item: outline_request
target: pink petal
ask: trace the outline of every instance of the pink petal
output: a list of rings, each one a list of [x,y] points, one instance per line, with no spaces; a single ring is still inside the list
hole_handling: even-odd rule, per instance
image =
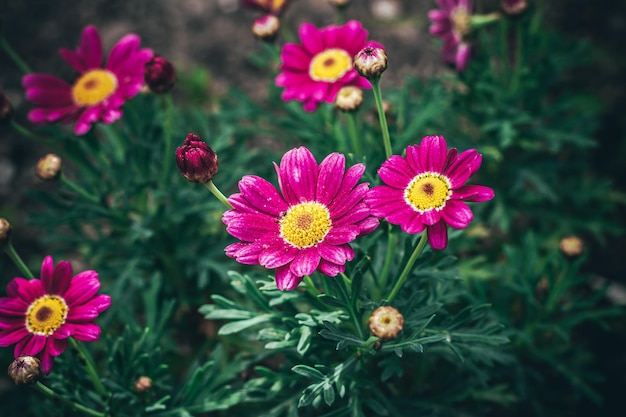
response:
[[[244,241],[252,241],[263,238],[268,235],[278,235],[279,231],[279,225],[275,218],[263,213],[249,213],[237,212],[234,210],[229,210],[223,214],[222,220],[227,226],[227,232],[233,236]]]
[[[397,155],[393,155],[386,160],[378,171],[378,175],[384,183],[392,187],[404,190],[412,179],[413,179],[418,172],[415,172],[405,158]]]
[[[22,327],[7,330],[0,332],[0,347],[6,347],[17,343],[24,338],[32,336],[24,326],[20,326]]]
[[[37,335],[33,335],[30,337],[26,337],[19,341],[15,347],[15,351],[20,353],[20,355],[31,356],[35,356],[45,348],[47,341],[48,337],[44,336]]]
[[[103,47],[99,32],[97,30],[94,26],[88,26],[83,31],[81,36],[80,45],[77,51],[78,55],[82,58],[86,69],[91,69],[98,68],[102,65]]]
[[[429,210],[421,214],[421,221],[427,226],[431,226],[440,221],[441,217],[441,215],[439,211],[435,210]]]
[[[297,276],[292,273],[289,265],[287,265],[276,269],[276,284],[278,289],[282,291],[295,289],[299,285],[303,278],[303,276]]]
[[[464,201],[456,200],[449,200],[441,213],[444,221],[450,226],[456,229],[466,228],[473,219],[473,214],[471,210]]]
[[[57,339],[53,337],[48,338],[47,353],[53,357],[58,356],[63,353],[66,349],[68,345],[68,341],[65,339]]]
[[[75,125],[74,130],[75,135],[80,136],[86,134],[91,128],[92,124],[99,121],[101,115],[102,107],[97,105],[93,107],[87,107],[84,111],[78,118]]]
[[[87,70],[86,64],[83,60],[76,52],[66,48],[62,48],[58,51],[64,61],[77,72],[80,74],[85,73]]]
[[[16,306],[26,305],[38,298],[44,295],[44,290],[40,279],[35,279],[27,280],[23,278],[17,277],[11,280],[7,286],[7,295],[13,298],[17,297],[24,302],[17,304]]]
[[[69,306],[80,305],[91,299],[98,291],[100,287],[99,277],[97,272],[92,270],[87,270],[76,275],[71,281],[69,287],[64,293],[63,297]]]
[[[297,255],[300,250],[297,248],[289,244],[276,242],[276,243],[263,251],[258,258],[260,264],[269,269],[281,267],[293,261],[293,260]]]
[[[461,186],[468,180],[471,175],[477,171],[481,164],[482,156],[474,149],[470,149],[461,153],[450,165],[450,168],[444,173],[451,181],[453,189]]]
[[[271,215],[277,217],[283,212],[287,211],[288,205],[273,185],[263,178],[248,175],[243,177],[238,184],[242,194],[252,207],[263,212]]]
[[[74,324],[74,330],[73,337],[80,341],[87,342],[94,341],[98,339],[101,332],[100,327],[94,323],[85,323],[83,324]]]
[[[333,153],[329,155],[320,163],[315,196],[315,200],[324,205],[328,205],[335,196],[340,188],[341,182],[336,179],[343,177],[345,169],[345,156],[338,153]]]
[[[225,250],[225,254],[230,257],[236,259],[239,263],[252,265],[259,264],[259,256],[264,249],[259,245],[252,243],[237,242],[226,247]]]
[[[353,225],[347,225],[340,227],[333,227],[327,234],[324,241],[331,245],[339,245],[351,242],[360,234],[360,230],[357,226]]]
[[[290,264],[290,269],[293,274],[297,276],[302,276],[311,275],[317,268],[320,262],[321,257],[318,252],[316,247],[309,247],[311,248],[306,248],[299,251],[294,259]]]
[[[472,202],[482,202],[487,201],[493,199],[495,195],[493,189],[485,186],[475,185],[465,185],[452,191],[451,199],[457,199]]]
[[[430,245],[432,249],[438,250],[442,250],[446,248],[448,239],[447,230],[446,224],[442,220],[434,225],[427,228],[428,240]]]
[[[140,43],[140,38],[134,34],[127,34],[117,42],[111,50],[107,60],[106,67],[108,69],[115,73],[117,73],[119,67],[125,64],[125,61],[131,58],[134,53],[138,50]]]
[[[316,184],[315,184],[318,172],[318,168],[314,157],[310,151],[305,147],[300,147],[291,150],[286,153],[281,160],[280,166],[281,176],[281,188],[284,195],[289,194],[297,197],[298,201],[288,201],[290,204],[299,203],[303,201],[314,201],[315,197]],[[290,191],[286,192],[285,188]]]
[[[348,244],[344,245],[334,246],[323,242],[318,245],[318,251],[323,260],[330,262],[337,265],[343,265],[354,258],[354,250]]]
[[[340,273],[343,273],[345,270],[345,265],[340,265],[329,262],[322,259],[318,268],[319,271],[326,275],[330,277],[333,277]]]
[[[54,359],[54,357],[49,354],[45,351],[38,356],[41,362],[41,370],[43,375],[48,375],[51,371],[53,367]]]
[[[419,150],[419,160],[420,164],[425,170],[433,172],[442,172],[447,155],[447,146],[443,136],[427,136],[422,139]]]
[[[310,23],[303,23],[299,29],[299,36],[303,45],[303,46],[310,55],[315,55],[320,52],[326,48],[321,32],[313,25]]]

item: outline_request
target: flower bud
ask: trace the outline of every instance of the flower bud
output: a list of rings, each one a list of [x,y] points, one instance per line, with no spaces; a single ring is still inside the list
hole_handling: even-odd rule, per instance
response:
[[[0,218],[0,248],[2,248],[5,244],[9,242],[11,236],[12,230],[11,224],[4,218]]]
[[[145,64],[144,80],[152,92],[160,94],[167,92],[174,86],[177,76],[176,70],[172,63],[165,59],[155,54],[152,59]]]
[[[39,160],[36,166],[36,175],[41,179],[45,181],[50,181],[54,180],[58,178],[61,172],[62,166],[62,161],[60,157],[55,154],[49,153],[43,157],[39,159]]]
[[[351,0],[329,0],[329,3],[334,6],[338,8],[338,9],[342,9],[348,6],[351,2]]]
[[[520,14],[525,11],[528,5],[526,0],[502,0],[501,6],[505,13],[512,15],[516,15]]]
[[[404,323],[404,319],[398,310],[390,306],[382,306],[373,311],[369,319],[369,327],[372,334],[377,337],[383,340],[390,340],[396,338],[403,329]]]
[[[152,379],[146,376],[140,376],[136,381],[134,386],[135,390],[136,391],[142,393],[149,391],[152,387]]]
[[[12,117],[13,109],[12,105],[8,98],[1,90],[0,93],[0,124],[6,123],[10,121]]]
[[[218,159],[216,154],[211,147],[194,134],[188,134],[183,145],[176,150],[176,162],[179,169],[182,174],[189,182],[198,183],[209,183],[218,171]]]
[[[252,31],[255,37],[261,40],[270,42],[276,39],[278,32],[280,28],[280,23],[279,18],[274,15],[269,14],[258,18],[255,20],[252,27]]]
[[[28,385],[36,382],[41,373],[40,362],[38,358],[30,356],[20,356],[11,363],[8,368],[8,375],[16,385]]]
[[[584,250],[584,243],[582,239],[577,236],[567,236],[561,239],[559,246],[560,249],[563,254],[570,257],[575,257],[580,255]]]
[[[367,46],[359,51],[354,58],[354,67],[359,74],[369,79],[373,78],[377,78],[387,69],[387,56],[384,49],[371,46]]]
[[[338,92],[335,100],[335,104],[340,110],[347,111],[353,111],[359,108],[363,101],[363,92],[360,88],[353,86],[344,86]]]

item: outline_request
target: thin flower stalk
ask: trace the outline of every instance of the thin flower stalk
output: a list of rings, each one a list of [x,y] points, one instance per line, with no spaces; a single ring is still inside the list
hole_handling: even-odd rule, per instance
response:
[[[399,277],[389,294],[385,299],[389,303],[391,303],[398,293],[404,284],[406,280],[410,274],[415,263],[421,254],[428,240],[426,232],[423,232],[417,246],[416,247],[411,255]]]

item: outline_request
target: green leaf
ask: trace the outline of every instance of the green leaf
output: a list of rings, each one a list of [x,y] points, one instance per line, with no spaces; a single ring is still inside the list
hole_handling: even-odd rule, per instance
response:
[[[302,376],[320,381],[325,379],[325,376],[318,370],[309,366],[300,364],[295,366],[291,368],[292,371]]]
[[[228,323],[221,327],[218,332],[219,335],[225,335],[237,333],[241,331],[249,328],[256,325],[270,321],[273,315],[268,314],[264,314],[246,320],[242,320],[234,322]]]

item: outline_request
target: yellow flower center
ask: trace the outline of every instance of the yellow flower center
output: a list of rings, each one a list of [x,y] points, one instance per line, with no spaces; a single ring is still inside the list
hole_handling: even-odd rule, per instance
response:
[[[34,334],[45,336],[50,336],[65,322],[69,309],[64,299],[57,295],[44,295],[33,302],[29,307],[26,313],[26,327],[28,331]]]
[[[118,86],[118,81],[115,75],[110,71],[102,69],[96,69],[88,71],[77,80],[72,89],[72,94],[75,104],[83,106],[92,106],[100,103],[106,99],[115,92]]]
[[[325,237],[331,228],[331,221],[329,211],[324,205],[317,202],[304,202],[290,207],[280,220],[280,236],[286,241],[292,245],[300,249],[310,247],[322,242]]]
[[[453,25],[453,29],[459,36],[463,37],[467,35],[471,30],[471,16],[469,12],[465,8],[461,7],[456,7],[452,12],[450,17]]]
[[[422,213],[432,209],[441,210],[444,206],[451,194],[451,184],[448,178],[438,173],[430,172],[426,172],[416,176],[409,184],[405,190],[404,195],[405,201],[417,211]]]
[[[309,74],[312,79],[316,81],[332,82],[336,81],[345,75],[352,67],[352,59],[345,50],[334,48],[332,49],[328,49],[316,55],[312,60],[309,69]]]

